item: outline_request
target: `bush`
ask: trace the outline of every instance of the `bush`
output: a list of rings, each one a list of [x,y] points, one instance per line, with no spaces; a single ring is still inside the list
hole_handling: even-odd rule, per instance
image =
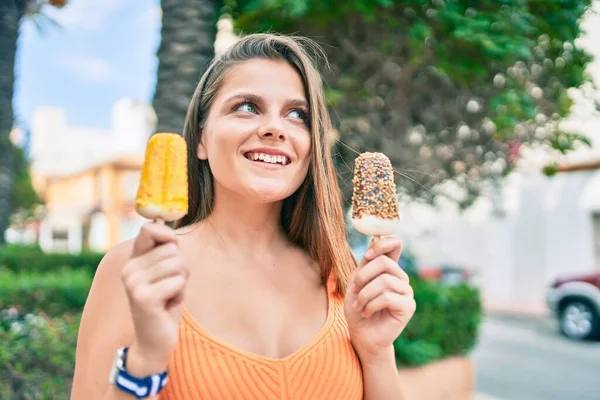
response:
[[[7,245],[0,247],[0,269],[4,268],[16,272],[44,273],[63,268],[78,269],[82,269],[93,275],[97,267],[103,256],[101,253],[87,252],[83,252],[78,254],[58,253],[45,253],[37,246]]]
[[[0,399],[69,399],[71,382],[74,366],[77,333],[79,324],[79,318],[68,315],[52,319],[39,315],[21,313],[15,308],[0,311],[0,377]]]
[[[93,279],[85,269],[74,270],[63,269],[57,271],[40,274],[27,272],[17,273],[5,270],[0,270],[0,309],[14,307],[30,312],[42,312],[51,316],[57,316],[67,313],[79,313],[84,305]]]
[[[417,311],[402,334],[398,338],[394,344],[397,363],[399,367],[411,367],[420,366],[443,358],[466,355],[477,344],[478,329],[482,316],[482,309],[478,290],[465,284],[449,286],[412,277],[411,282],[414,290],[417,307]]]

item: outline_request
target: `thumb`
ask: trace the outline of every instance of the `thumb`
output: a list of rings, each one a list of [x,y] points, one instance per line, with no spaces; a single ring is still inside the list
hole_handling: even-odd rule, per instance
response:
[[[170,242],[176,242],[175,230],[165,225],[150,222],[143,225],[139,233],[134,242],[132,257],[137,257],[148,252],[158,245]]]

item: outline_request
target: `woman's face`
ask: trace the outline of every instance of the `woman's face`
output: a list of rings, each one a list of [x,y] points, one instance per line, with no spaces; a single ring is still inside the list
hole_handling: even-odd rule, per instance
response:
[[[253,59],[240,64],[231,69],[214,99],[205,124],[197,154],[199,159],[208,160],[213,174],[217,193],[223,189],[262,203],[280,201],[290,196],[301,186],[307,174],[310,160],[311,134],[308,126],[309,110],[304,88],[301,78],[294,68],[284,61],[260,59]]]

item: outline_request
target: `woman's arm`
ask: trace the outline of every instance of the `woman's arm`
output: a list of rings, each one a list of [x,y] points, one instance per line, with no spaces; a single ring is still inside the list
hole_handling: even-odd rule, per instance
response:
[[[401,390],[401,385],[399,376],[395,361],[394,350],[392,346],[388,355],[377,360],[364,361],[360,360],[363,372],[364,400],[405,400]]]
[[[394,238],[384,238],[374,243],[372,242],[359,267],[350,278],[345,298],[344,310],[353,346],[360,360],[363,371],[364,391],[364,400],[397,400],[402,399],[400,380],[396,366],[393,343],[402,332],[414,314],[416,306],[408,275],[398,265],[401,249],[401,242]]]
[[[73,384],[71,396],[71,400],[107,400],[128,399],[133,398],[115,388],[109,390],[109,375],[116,352],[119,347],[130,345],[135,335],[125,291],[121,281],[121,271],[132,251],[132,242],[128,241],[119,245],[107,253],[99,265],[83,311],[77,342],[76,359]]]
[[[71,400],[123,400],[133,398],[108,382],[117,349],[121,347],[129,347],[125,362],[125,371],[134,377],[145,377],[166,371],[169,358],[176,344],[184,290],[188,275],[183,256],[178,246],[175,231],[163,224],[148,223],[143,226],[135,240],[123,243],[107,254],[100,264],[84,309],[78,339],[73,387]],[[152,390],[156,390],[157,383],[165,384],[161,377],[153,380]],[[119,375],[117,381],[127,379]],[[158,399],[154,396],[147,399]]]
[[[99,265],[83,311],[77,342],[76,359],[71,400],[131,400],[132,396],[118,389],[108,381],[117,349],[121,347],[131,346],[127,358],[127,369],[133,376],[146,376],[156,371],[165,370],[165,365],[152,365],[139,354],[133,342],[135,333],[129,306],[121,276],[123,268],[132,253],[133,241],[127,241],[117,246],[107,253]],[[148,400],[156,400],[159,396],[152,396]]]

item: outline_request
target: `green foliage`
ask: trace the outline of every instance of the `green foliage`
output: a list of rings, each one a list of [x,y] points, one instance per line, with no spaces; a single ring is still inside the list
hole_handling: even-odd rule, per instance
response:
[[[11,203],[13,212],[11,218],[12,224],[18,226],[24,223],[34,217],[37,207],[43,204],[43,200],[38,196],[33,187],[29,170],[29,164],[22,149],[18,147],[13,146],[15,160],[15,164]]]
[[[411,283],[414,289],[417,311],[405,330],[395,342],[396,359],[398,365],[407,367],[420,366],[441,359],[454,356],[464,356],[476,345],[478,334],[478,328],[482,318],[482,310],[478,290],[463,284],[455,286],[446,286],[416,278],[412,278]]]
[[[349,175],[356,151],[384,151],[398,169],[407,168],[417,172],[410,178],[398,174],[398,189],[415,198],[432,200],[443,191],[441,183],[452,179],[466,192],[457,200],[462,204],[471,204],[480,191],[481,183],[495,180],[509,172],[518,159],[511,152],[510,142],[543,143],[560,155],[572,150],[583,138],[560,133],[559,121],[569,114],[572,102],[567,91],[590,81],[584,70],[592,58],[575,41],[581,34],[580,21],[592,0],[550,0],[546,1],[492,0],[473,1],[467,0],[230,0],[227,4],[240,32],[274,31],[311,37],[323,44],[332,66],[332,72],[325,72],[325,80],[329,85],[327,100],[344,146],[337,146],[339,179],[347,206],[351,192]],[[470,101],[476,101],[478,107],[467,107]]]
[[[67,313],[77,313],[83,309],[92,281],[90,274],[84,269],[73,270],[63,269],[42,274],[25,272],[17,273],[0,269],[0,309],[14,307],[30,312],[41,312],[51,316],[57,316]]]
[[[311,22],[317,26],[340,23],[340,20],[357,14],[368,20],[384,20],[388,26],[403,29],[411,41],[412,51],[416,54],[432,50],[438,57],[438,67],[453,78],[472,83],[474,77],[487,78],[494,72],[494,62],[509,66],[519,61],[534,60],[533,49],[540,35],[545,34],[557,39],[552,42],[549,55],[560,56],[564,41],[573,42],[579,35],[579,19],[590,5],[590,1],[562,0],[551,0],[543,2],[531,2],[516,0],[491,0],[475,2],[466,0],[357,0],[353,1],[337,0],[324,1],[316,0],[237,0],[230,2],[239,27],[248,30],[257,31],[279,30],[287,32],[299,22]],[[567,86],[578,86],[584,78],[580,66],[589,61],[589,56],[577,48],[575,72]],[[398,14],[389,12],[399,9],[410,24],[397,24],[401,19]]]
[[[592,145],[591,140],[587,137],[579,134],[556,131],[550,139],[551,147],[563,154],[565,154],[575,149],[580,145],[591,147]]]
[[[338,90],[330,88],[326,88],[324,91],[325,99],[327,103],[328,106],[333,107],[338,106],[343,99],[343,95],[344,96],[342,92]]]
[[[15,161],[15,170],[12,202],[14,208],[18,209],[19,208],[30,209],[37,205],[43,204],[42,199],[38,196],[33,187],[30,177],[29,168],[29,164],[22,149],[18,147],[14,147]]]
[[[558,166],[556,163],[551,163],[551,164],[544,166],[543,171],[544,175],[551,177],[557,174]]]
[[[5,309],[0,312],[0,377],[0,399],[67,399],[70,395],[70,388],[74,365],[77,334],[79,323],[79,317],[73,317],[67,314],[57,318],[48,318],[42,315],[24,314],[15,309]]]
[[[41,273],[55,271],[62,268],[79,269],[86,271],[89,275],[93,275],[97,267],[103,256],[101,253],[88,252],[84,252],[76,254],[60,253],[44,253],[40,248],[35,246],[7,245],[0,247],[0,269],[3,268],[16,272],[20,272]]]

